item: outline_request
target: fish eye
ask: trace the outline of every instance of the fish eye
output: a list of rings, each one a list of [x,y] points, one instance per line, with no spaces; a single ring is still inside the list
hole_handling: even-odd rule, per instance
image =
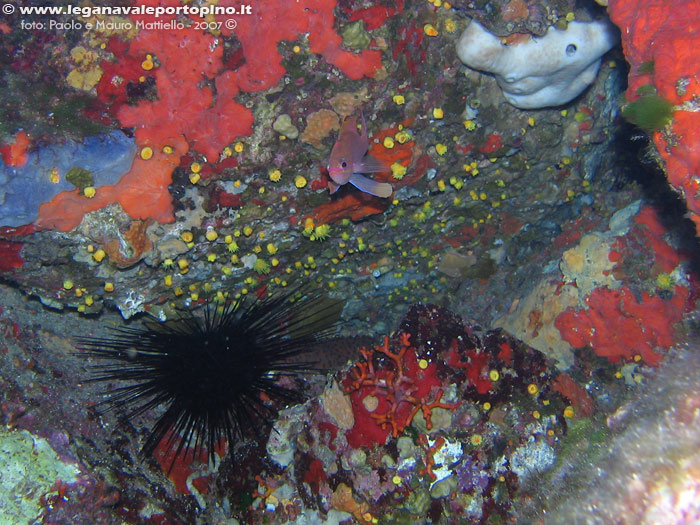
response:
[[[347,166],[347,162],[346,161],[342,161],[341,163],[341,167],[344,168],[348,167]]]

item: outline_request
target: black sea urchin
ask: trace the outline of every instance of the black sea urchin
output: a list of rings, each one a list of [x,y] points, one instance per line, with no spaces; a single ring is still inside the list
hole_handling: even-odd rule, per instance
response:
[[[201,317],[190,311],[181,312],[177,319],[165,322],[147,321],[140,327],[118,327],[112,336],[99,338],[79,338],[79,355],[105,361],[92,367],[97,375],[90,381],[127,381],[131,384],[111,389],[105,402],[113,408],[125,409],[125,418],[129,420],[151,409],[164,406],[165,411],[156,421],[141,451],[144,457],[150,456],[165,437],[167,449],[177,444],[173,461],[184,451],[198,457],[205,447],[212,462],[217,444],[224,439],[230,444],[250,433],[259,433],[261,424],[269,428],[277,410],[268,402],[300,402],[304,397],[300,391],[277,384],[277,379],[284,375],[295,375],[314,370],[313,362],[303,360],[307,353],[328,337],[339,314],[339,303],[317,293],[304,294],[297,291],[255,300],[239,299],[223,305],[209,304]]]

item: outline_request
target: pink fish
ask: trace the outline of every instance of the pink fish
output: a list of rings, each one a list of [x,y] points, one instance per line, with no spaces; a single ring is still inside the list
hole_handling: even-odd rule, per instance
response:
[[[364,176],[363,174],[388,171],[388,169],[382,162],[368,154],[369,145],[364,116],[362,114],[362,134],[357,131],[357,117],[346,118],[341,128],[336,142],[332,149],[328,166],[329,175],[332,180],[329,184],[330,194],[335,193],[340,186],[349,182],[362,191],[377,196],[386,198],[391,196],[393,189],[390,184],[377,182]]]

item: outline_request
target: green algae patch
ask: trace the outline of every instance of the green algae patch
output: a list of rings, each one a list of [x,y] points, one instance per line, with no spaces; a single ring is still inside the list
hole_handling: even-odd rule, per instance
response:
[[[674,108],[672,104],[663,98],[656,95],[649,94],[641,97],[627,105],[622,111],[623,117],[640,128],[648,132],[659,130],[663,129],[671,120]]]
[[[72,184],[78,189],[82,191],[87,187],[94,186],[94,179],[91,172],[85,169],[78,167],[72,167],[66,174],[66,180]]]
[[[371,42],[371,38],[365,29],[364,21],[358,20],[345,26],[341,33],[343,46],[350,49],[357,50],[362,50],[368,48]]]
[[[1,430],[0,438],[0,523],[33,523],[38,517],[42,509],[41,498],[50,491],[57,479],[67,483],[74,482],[79,471],[75,465],[67,464],[62,461],[47,441],[24,430],[16,431]]]

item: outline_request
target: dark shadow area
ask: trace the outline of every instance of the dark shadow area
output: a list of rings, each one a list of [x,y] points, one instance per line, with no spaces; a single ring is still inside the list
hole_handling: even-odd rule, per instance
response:
[[[655,207],[659,213],[659,217],[665,226],[677,236],[680,249],[687,251],[690,255],[692,272],[700,272],[700,243],[696,235],[694,223],[687,217],[686,204],[681,196],[671,188],[667,181],[662,159],[657,152],[650,136],[644,131],[620,117],[618,128],[612,146],[612,154],[614,158],[614,166],[620,182],[629,181],[635,183],[641,188],[645,201]]]

